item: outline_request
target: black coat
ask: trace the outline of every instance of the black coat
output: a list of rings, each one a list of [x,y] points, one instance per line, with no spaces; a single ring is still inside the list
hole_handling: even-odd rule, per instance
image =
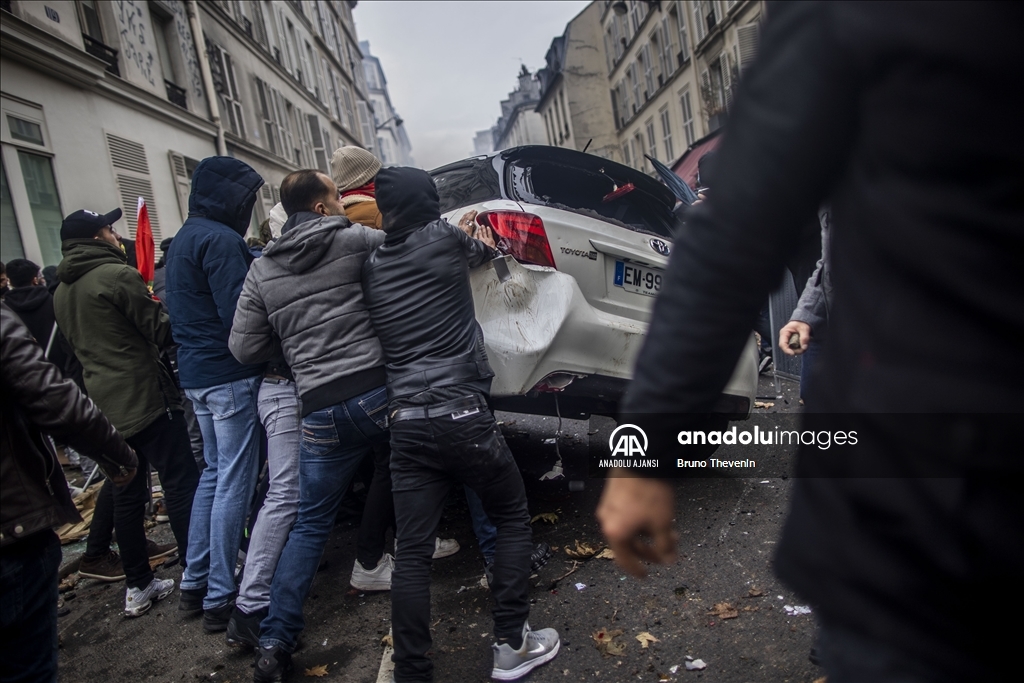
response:
[[[137,467],[136,455],[95,405],[80,392],[70,380],[62,379],[54,366],[44,361],[43,353],[19,319],[6,305],[0,305],[0,494],[3,502],[0,506],[0,545],[6,546],[36,533],[64,523],[81,521],[73,503],[60,465],[44,433],[58,438],[99,463],[108,473]]]
[[[25,286],[12,289],[3,301],[20,317],[40,346],[45,349],[54,331],[55,320],[52,295],[46,286]],[[63,371],[67,369],[68,359],[59,334],[50,345],[50,351],[47,358]]]
[[[820,372],[811,381],[822,412],[876,414],[872,434],[887,433],[884,445],[834,469],[816,467],[810,450],[801,452],[797,471],[816,476],[795,481],[791,514],[777,552],[778,574],[814,604],[821,619],[875,637],[927,661],[942,661],[952,676],[984,677],[1014,652],[1009,630],[976,614],[977,601],[998,586],[1015,586],[1024,576],[1024,515],[1016,489],[1024,473],[1018,437],[1024,370],[1024,128],[1020,124],[1020,86],[1024,79],[1024,10],[1017,4],[830,3],[769,4],[759,59],[745,72],[716,163],[716,186],[707,203],[694,208],[675,246],[624,409],[628,412],[698,412],[709,408],[725,384],[767,294],[777,283],[800,229],[824,201],[832,199],[834,308]],[[881,464],[919,471],[940,458],[955,475],[943,480],[871,478]],[[912,432],[903,412],[931,413]]]

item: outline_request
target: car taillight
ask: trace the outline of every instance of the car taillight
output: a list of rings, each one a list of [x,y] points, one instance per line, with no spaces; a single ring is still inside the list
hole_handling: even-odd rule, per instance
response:
[[[545,230],[542,219],[536,215],[515,211],[497,210],[483,212],[476,217],[477,222],[492,229],[500,248],[520,262],[542,266],[555,267],[553,255]]]

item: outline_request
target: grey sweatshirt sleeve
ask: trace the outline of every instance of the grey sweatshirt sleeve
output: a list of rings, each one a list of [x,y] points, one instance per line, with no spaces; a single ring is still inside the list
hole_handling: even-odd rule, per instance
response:
[[[229,350],[240,363],[253,364],[268,361],[280,351],[280,345],[275,336],[269,321],[269,315],[264,301],[257,285],[257,261],[250,269],[245,279],[235,312],[229,338]]]
[[[828,323],[828,310],[832,296],[830,274],[830,210],[826,209],[820,216],[822,241],[822,257],[818,260],[815,270],[809,278],[795,309],[789,319],[807,323],[811,327],[812,335],[816,333],[820,336],[825,333]]]

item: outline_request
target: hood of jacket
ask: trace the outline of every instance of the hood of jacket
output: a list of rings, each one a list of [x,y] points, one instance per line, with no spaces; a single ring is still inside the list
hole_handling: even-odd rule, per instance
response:
[[[63,241],[62,246],[63,259],[57,268],[57,275],[60,281],[66,284],[71,284],[99,265],[112,264],[127,265],[127,257],[121,249],[101,240],[93,239],[74,239]]]
[[[252,211],[257,199],[257,193],[264,183],[262,177],[248,165],[232,157],[209,157],[200,162],[194,171],[189,199],[189,216],[205,217],[230,227],[243,237],[250,224]]]
[[[299,274],[309,271],[319,263],[330,248],[338,231],[350,227],[351,223],[345,216],[323,216],[310,212],[300,212],[293,215],[285,225],[284,234],[265,248],[262,257],[271,259],[292,273]],[[290,224],[293,219],[297,220],[295,224]]]
[[[439,197],[434,181],[425,170],[406,167],[393,167],[383,169],[377,174],[375,183],[377,207],[383,216],[383,228],[386,233],[395,232],[407,228],[421,226],[440,218],[440,206]]]
[[[39,309],[51,296],[49,290],[44,286],[23,286],[10,290],[5,296],[4,301],[11,309],[18,313],[28,313]]]

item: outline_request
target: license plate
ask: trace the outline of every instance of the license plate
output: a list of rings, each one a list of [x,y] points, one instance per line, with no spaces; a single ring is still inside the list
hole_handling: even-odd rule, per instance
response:
[[[656,296],[660,290],[662,278],[661,271],[617,261],[615,266],[614,285],[622,288],[627,291],[649,296]]]

